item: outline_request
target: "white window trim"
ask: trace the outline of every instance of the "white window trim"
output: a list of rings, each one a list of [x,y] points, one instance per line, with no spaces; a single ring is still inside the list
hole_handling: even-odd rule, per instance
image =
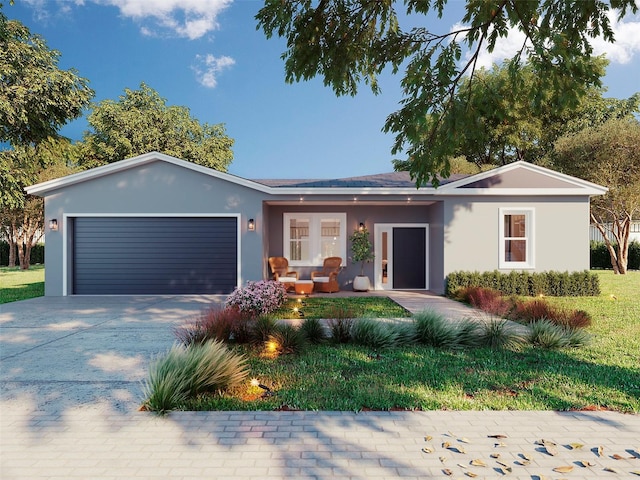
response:
[[[505,208],[499,208],[499,269],[531,269],[535,268],[535,259],[534,255],[535,249],[535,208]],[[526,235],[525,237],[527,246],[526,253],[527,260],[523,262],[505,261],[505,242],[504,219],[505,215],[525,215],[525,229]]]
[[[346,229],[347,227],[347,217],[346,213],[340,212],[291,212],[283,214],[283,256],[287,258],[290,266],[322,266],[324,259],[321,254],[320,223],[322,219],[335,218],[340,221],[340,235],[338,240],[340,251],[339,255],[346,263],[347,239]],[[290,249],[290,221],[293,219],[309,219],[309,245],[310,259],[300,261],[292,260]]]

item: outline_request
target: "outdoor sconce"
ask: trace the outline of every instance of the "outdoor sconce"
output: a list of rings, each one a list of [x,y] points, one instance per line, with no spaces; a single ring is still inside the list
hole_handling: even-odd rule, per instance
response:
[[[253,218],[252,218],[248,220],[248,231],[255,231],[255,222]]]
[[[49,229],[52,231],[57,231],[58,229],[58,224],[57,219],[51,219],[49,222]]]
[[[365,224],[362,222],[360,222],[359,225],[359,230],[360,232],[364,231],[365,227]]]

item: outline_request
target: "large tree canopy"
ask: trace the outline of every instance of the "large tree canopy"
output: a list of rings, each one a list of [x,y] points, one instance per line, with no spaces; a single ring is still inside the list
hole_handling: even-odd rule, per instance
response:
[[[9,142],[12,146],[35,144],[47,138],[56,136],[59,129],[69,121],[81,116],[84,108],[88,106],[94,93],[88,86],[88,81],[78,76],[75,70],[61,70],[58,66],[60,53],[47,47],[46,43],[40,36],[33,34],[19,21],[7,19],[0,10],[0,142]]]
[[[167,106],[166,101],[153,89],[142,83],[139,90],[125,89],[125,94],[116,101],[106,100],[96,105],[88,117],[88,122],[92,130],[84,134],[81,165],[86,168],[109,163],[152,151],[157,151],[222,171],[226,171],[233,158],[232,148],[234,141],[225,134],[224,124],[210,125],[206,123],[202,124],[196,119],[192,117],[188,108],[180,106]]]
[[[592,198],[591,211],[592,219],[605,238],[611,257],[613,269],[617,273],[625,273],[627,269],[628,244],[631,220],[640,213],[640,126],[640,122],[633,118],[611,119],[599,126],[586,128],[575,134],[569,134],[562,137],[556,142],[554,156],[554,165],[565,173],[607,186],[609,189],[608,194]],[[612,233],[616,241],[614,246],[608,239],[607,233]]]
[[[541,102],[541,107],[532,112],[531,105],[533,97],[550,98],[554,92],[538,90],[536,78],[530,65],[526,63],[520,71],[521,84],[519,89],[511,89],[510,74],[507,67],[494,65],[492,70],[481,69],[475,73],[473,81],[466,77],[451,104],[451,110],[445,121],[455,121],[459,133],[446,144],[451,156],[462,156],[479,166],[486,165],[501,165],[520,160],[552,166],[551,158],[554,142],[565,133],[574,133],[584,128],[597,126],[612,118],[624,118],[638,112],[640,105],[640,93],[623,100],[603,97],[604,88],[590,87],[574,106],[565,108],[547,101]],[[411,169],[411,161],[394,161],[397,170]],[[594,69],[599,67],[603,75],[606,62],[603,58],[594,58]]]
[[[592,49],[590,39],[601,36],[610,42],[614,40],[608,13],[614,9],[620,18],[629,12],[637,12],[636,0],[613,0],[607,3],[596,0],[503,0],[496,2],[467,0],[465,14],[458,29],[436,33],[423,26],[428,16],[442,18],[448,0],[266,0],[257,16],[258,24],[270,38],[274,34],[287,39],[287,50],[283,53],[287,82],[306,80],[318,76],[339,95],[354,95],[363,81],[376,93],[380,92],[376,78],[388,67],[394,72],[404,69],[402,107],[388,116],[384,129],[396,135],[392,153],[406,152],[410,170],[418,185],[436,179],[437,174],[448,175],[452,140],[462,133],[475,114],[471,109],[453,112],[452,105],[465,75],[473,75],[479,54],[484,48],[492,52],[499,38],[507,35],[510,28],[519,29],[527,37],[519,53],[508,62],[507,88],[517,92],[523,85],[522,69],[524,56],[528,57],[533,81],[532,90],[546,93],[530,97],[530,111],[535,112],[550,103],[559,107],[575,105],[590,86],[600,86],[601,69],[591,59]],[[470,55],[463,60],[463,49],[469,49]],[[406,20],[406,24],[419,25],[405,28],[400,24]]]

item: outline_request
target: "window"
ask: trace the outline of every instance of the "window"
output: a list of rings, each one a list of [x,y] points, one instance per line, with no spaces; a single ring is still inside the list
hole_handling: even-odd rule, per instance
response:
[[[284,213],[283,253],[288,259],[291,266],[321,266],[325,257],[338,256],[346,260],[346,213]]]
[[[533,227],[534,209],[500,209],[500,251],[499,268],[534,268],[533,243]]]

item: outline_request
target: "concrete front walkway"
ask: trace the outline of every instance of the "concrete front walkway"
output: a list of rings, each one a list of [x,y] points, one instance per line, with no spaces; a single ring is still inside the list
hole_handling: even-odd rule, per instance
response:
[[[90,297],[40,298],[0,306],[0,479],[94,479],[311,478],[315,479],[424,478],[448,478],[443,469],[451,470],[452,478],[464,478],[469,471],[481,478],[502,478],[501,468],[512,469],[506,478],[631,478],[640,468],[640,417],[609,412],[187,412],[160,417],[137,410],[142,398],[142,384],[150,360],[173,344],[172,328],[221,297]],[[416,302],[414,306],[451,305],[444,298],[407,292],[404,301]],[[551,456],[535,441],[543,439],[556,443],[557,455]],[[573,466],[572,473],[560,474],[552,469],[561,466]],[[583,443],[582,449],[570,450],[570,443]],[[472,466],[470,462],[479,459],[488,466]],[[507,435],[499,439],[487,435]],[[499,453],[498,460],[489,455]]]

